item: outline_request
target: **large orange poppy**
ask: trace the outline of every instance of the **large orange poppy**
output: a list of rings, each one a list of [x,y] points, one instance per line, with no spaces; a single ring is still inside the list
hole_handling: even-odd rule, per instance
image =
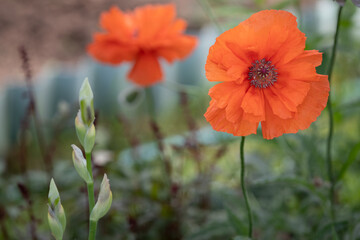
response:
[[[177,59],[183,59],[191,53],[195,46],[197,41],[195,37],[183,34],[187,25],[185,21],[181,19],[176,19],[175,5],[170,4],[168,5],[148,5],[136,8],[133,12],[124,13],[116,7],[112,7],[109,12],[105,12],[101,15],[100,24],[107,33],[96,33],[94,36],[94,42],[88,46],[88,53],[101,62],[117,65],[125,61],[135,62],[127,77],[137,84],[143,86],[150,86],[162,80],[162,73],[158,58],[163,58],[171,63]]]
[[[268,140],[286,133],[294,133],[307,128],[315,121],[325,107],[327,102],[329,91],[329,84],[326,75],[317,75],[315,67],[321,65],[323,55],[316,50],[304,50],[306,37],[297,27],[296,17],[289,12],[278,10],[265,10],[254,14],[234,28],[225,32],[218,37],[215,43],[210,49],[205,68],[208,81],[222,81],[210,89],[209,94],[212,99],[206,113],[205,117],[215,130],[227,132],[237,136],[244,136],[256,133],[258,125],[261,121],[263,137]]]

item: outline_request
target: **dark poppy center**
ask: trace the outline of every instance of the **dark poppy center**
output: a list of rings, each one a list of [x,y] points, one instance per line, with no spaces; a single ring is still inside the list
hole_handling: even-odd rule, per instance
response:
[[[278,73],[275,71],[277,70],[274,65],[272,65],[271,61],[267,61],[264,57],[263,59],[254,61],[251,67],[249,67],[248,79],[250,80],[251,85],[252,85],[258,88],[266,88],[273,85],[277,80]]]

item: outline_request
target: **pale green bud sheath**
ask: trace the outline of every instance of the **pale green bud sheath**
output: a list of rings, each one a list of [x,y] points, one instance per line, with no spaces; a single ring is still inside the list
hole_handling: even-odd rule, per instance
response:
[[[93,93],[91,87],[87,78],[86,78],[83,83],[80,89],[79,96],[79,101],[82,121],[88,126],[90,126],[93,122],[95,118],[94,108],[93,103]]]
[[[90,223],[89,240],[91,240],[95,239],[96,231],[97,224],[98,220],[106,214],[110,208],[112,203],[112,193],[110,189],[110,186],[109,181],[106,174],[105,173],[101,185],[98,200],[90,215]]]
[[[85,136],[88,128],[87,124],[86,126],[82,120],[81,113],[80,109],[75,119],[75,126],[77,135],[80,142],[82,146],[84,146],[84,142]]]
[[[62,240],[63,236],[66,226],[66,218],[64,210],[61,204],[60,196],[57,188],[53,179],[51,179],[49,192],[48,197],[48,221],[52,234],[55,238],[57,240]]]
[[[97,202],[91,213],[90,218],[91,221],[97,221],[101,218],[107,213],[111,206],[112,202],[112,193],[110,188],[109,179],[108,179],[106,174],[105,173],[101,184],[100,191]]]
[[[87,183],[93,183],[93,180],[89,172],[88,172],[86,159],[84,157],[82,151],[74,144],[70,146],[73,148],[73,151],[72,155],[74,166],[76,170],[82,179]]]
[[[90,124],[92,125],[88,128],[84,138],[84,141],[83,145],[86,153],[91,153],[92,150],[94,146],[95,142],[95,137],[96,133],[94,124]]]

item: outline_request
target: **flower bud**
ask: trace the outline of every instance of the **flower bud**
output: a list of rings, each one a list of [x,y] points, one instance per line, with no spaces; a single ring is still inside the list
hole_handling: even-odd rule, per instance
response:
[[[86,78],[83,83],[80,89],[79,96],[79,101],[82,121],[88,126],[90,126],[93,122],[95,118],[94,108],[93,103],[93,93],[91,87],[87,78]]]
[[[48,197],[48,222],[52,233],[56,240],[62,240],[66,225],[66,218],[64,210],[61,204],[61,202],[58,190],[53,179],[51,179],[49,192]]]
[[[92,124],[87,130],[87,131],[84,138],[84,143],[83,145],[86,153],[90,153],[92,150],[94,146],[95,141],[95,137],[96,133],[94,124]]]
[[[81,112],[79,111],[76,118],[75,119],[75,126],[77,135],[80,142],[83,147],[84,145],[84,141],[87,130],[87,126],[83,123],[81,116]]]
[[[87,164],[86,160],[83,155],[81,150],[75,145],[74,144],[70,146],[74,149],[73,150],[72,156],[74,165],[76,170],[80,176],[86,183],[92,183],[93,181],[87,168]]]
[[[104,177],[101,184],[98,200],[93,209],[90,216],[90,220],[96,222],[106,214],[110,208],[112,203],[112,193],[110,187],[109,181],[106,174],[104,174]]]

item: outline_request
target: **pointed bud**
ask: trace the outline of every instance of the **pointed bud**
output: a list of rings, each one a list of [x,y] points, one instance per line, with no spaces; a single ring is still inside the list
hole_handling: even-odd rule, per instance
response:
[[[73,152],[72,155],[74,166],[76,170],[80,176],[86,183],[92,183],[93,181],[87,168],[87,164],[86,160],[83,155],[82,151],[75,145],[74,144],[70,146],[73,148]]]
[[[82,121],[88,126],[94,122],[95,116],[93,102],[93,93],[91,87],[87,78],[86,78],[83,83],[80,89],[79,96],[79,101]]]
[[[104,174],[104,177],[101,184],[100,191],[97,203],[95,205],[91,213],[90,218],[91,221],[96,221],[96,222],[106,214],[110,208],[112,203],[112,193],[110,187],[109,181],[106,174]]]
[[[75,126],[77,135],[80,142],[83,147],[84,145],[84,141],[87,130],[87,126],[83,123],[81,116],[81,112],[79,111],[76,118],[75,119]]]
[[[52,233],[56,240],[62,240],[66,225],[66,218],[64,210],[61,204],[61,202],[58,190],[53,179],[51,179],[49,192],[48,197],[48,222]]]
[[[92,150],[94,146],[95,141],[95,137],[96,133],[94,124],[92,124],[87,130],[86,135],[85,133],[84,143],[83,145],[86,153],[90,153]]]

